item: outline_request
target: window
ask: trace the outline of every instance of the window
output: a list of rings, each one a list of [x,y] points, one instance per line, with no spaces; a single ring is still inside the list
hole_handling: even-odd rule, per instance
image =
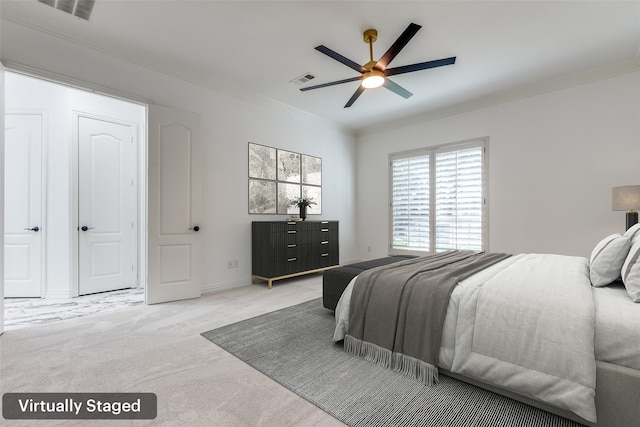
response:
[[[390,155],[390,185],[391,191],[390,216],[391,254],[407,253],[441,252],[446,250],[463,249],[478,251],[484,250],[486,245],[485,232],[486,228],[485,195],[486,190],[484,159],[486,139],[481,139],[451,145]]]

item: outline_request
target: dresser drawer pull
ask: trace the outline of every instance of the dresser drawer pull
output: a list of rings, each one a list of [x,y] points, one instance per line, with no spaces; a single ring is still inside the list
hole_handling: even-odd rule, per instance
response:
[[[290,234],[295,234],[298,232],[295,230],[288,230],[287,233]]]
[[[287,225],[296,225],[296,222],[287,222]]]
[[[321,232],[327,232],[330,230],[328,229],[321,229]]]
[[[326,257],[330,255],[328,253],[324,253],[320,255],[323,257]]]
[[[289,248],[293,248],[297,246],[296,244],[288,244],[287,247]]]
[[[297,260],[298,259],[294,257],[292,258],[288,258],[287,260],[288,262],[292,262]]]
[[[322,244],[320,245],[325,245],[329,243],[328,241],[324,241],[320,242]]]
[[[330,222],[328,221],[322,221],[321,224],[327,224]]]

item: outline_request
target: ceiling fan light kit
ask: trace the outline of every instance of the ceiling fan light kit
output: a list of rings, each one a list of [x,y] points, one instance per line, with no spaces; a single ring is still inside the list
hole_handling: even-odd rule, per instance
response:
[[[457,57],[447,58],[392,68],[387,68],[389,64],[415,35],[421,26],[412,22],[377,62],[373,58],[373,44],[377,39],[377,30],[371,28],[363,32],[363,41],[369,45],[370,55],[370,61],[363,65],[357,63],[322,45],[316,47],[315,49],[324,54],[356,71],[360,72],[362,76],[350,78],[303,88],[299,90],[306,91],[360,80],[361,84],[343,108],[348,108],[355,102],[365,89],[376,88],[382,86],[406,99],[414,95],[388,78],[389,76],[417,71],[432,68],[454,64]]]
[[[384,74],[382,71],[376,70],[375,69],[363,74],[363,78],[361,84],[365,88],[375,88],[379,87],[383,85],[385,81]]]

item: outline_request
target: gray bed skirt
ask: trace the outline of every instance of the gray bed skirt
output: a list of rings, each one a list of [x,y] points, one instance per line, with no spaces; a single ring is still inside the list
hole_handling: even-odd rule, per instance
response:
[[[594,424],[581,418],[572,412],[554,407],[540,401],[505,390],[440,368],[439,373],[477,386],[555,414],[589,426],[608,427],[628,427],[636,424],[640,418],[640,371],[596,360],[596,408],[598,423]]]

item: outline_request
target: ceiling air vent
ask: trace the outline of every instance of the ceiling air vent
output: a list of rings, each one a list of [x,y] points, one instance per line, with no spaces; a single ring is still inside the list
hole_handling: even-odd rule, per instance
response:
[[[292,80],[289,82],[297,85],[301,85],[315,78],[316,76],[310,73],[306,73]]]
[[[95,3],[95,0],[37,0],[40,2],[54,8],[70,14],[77,17],[87,20],[89,20],[91,13]]]

